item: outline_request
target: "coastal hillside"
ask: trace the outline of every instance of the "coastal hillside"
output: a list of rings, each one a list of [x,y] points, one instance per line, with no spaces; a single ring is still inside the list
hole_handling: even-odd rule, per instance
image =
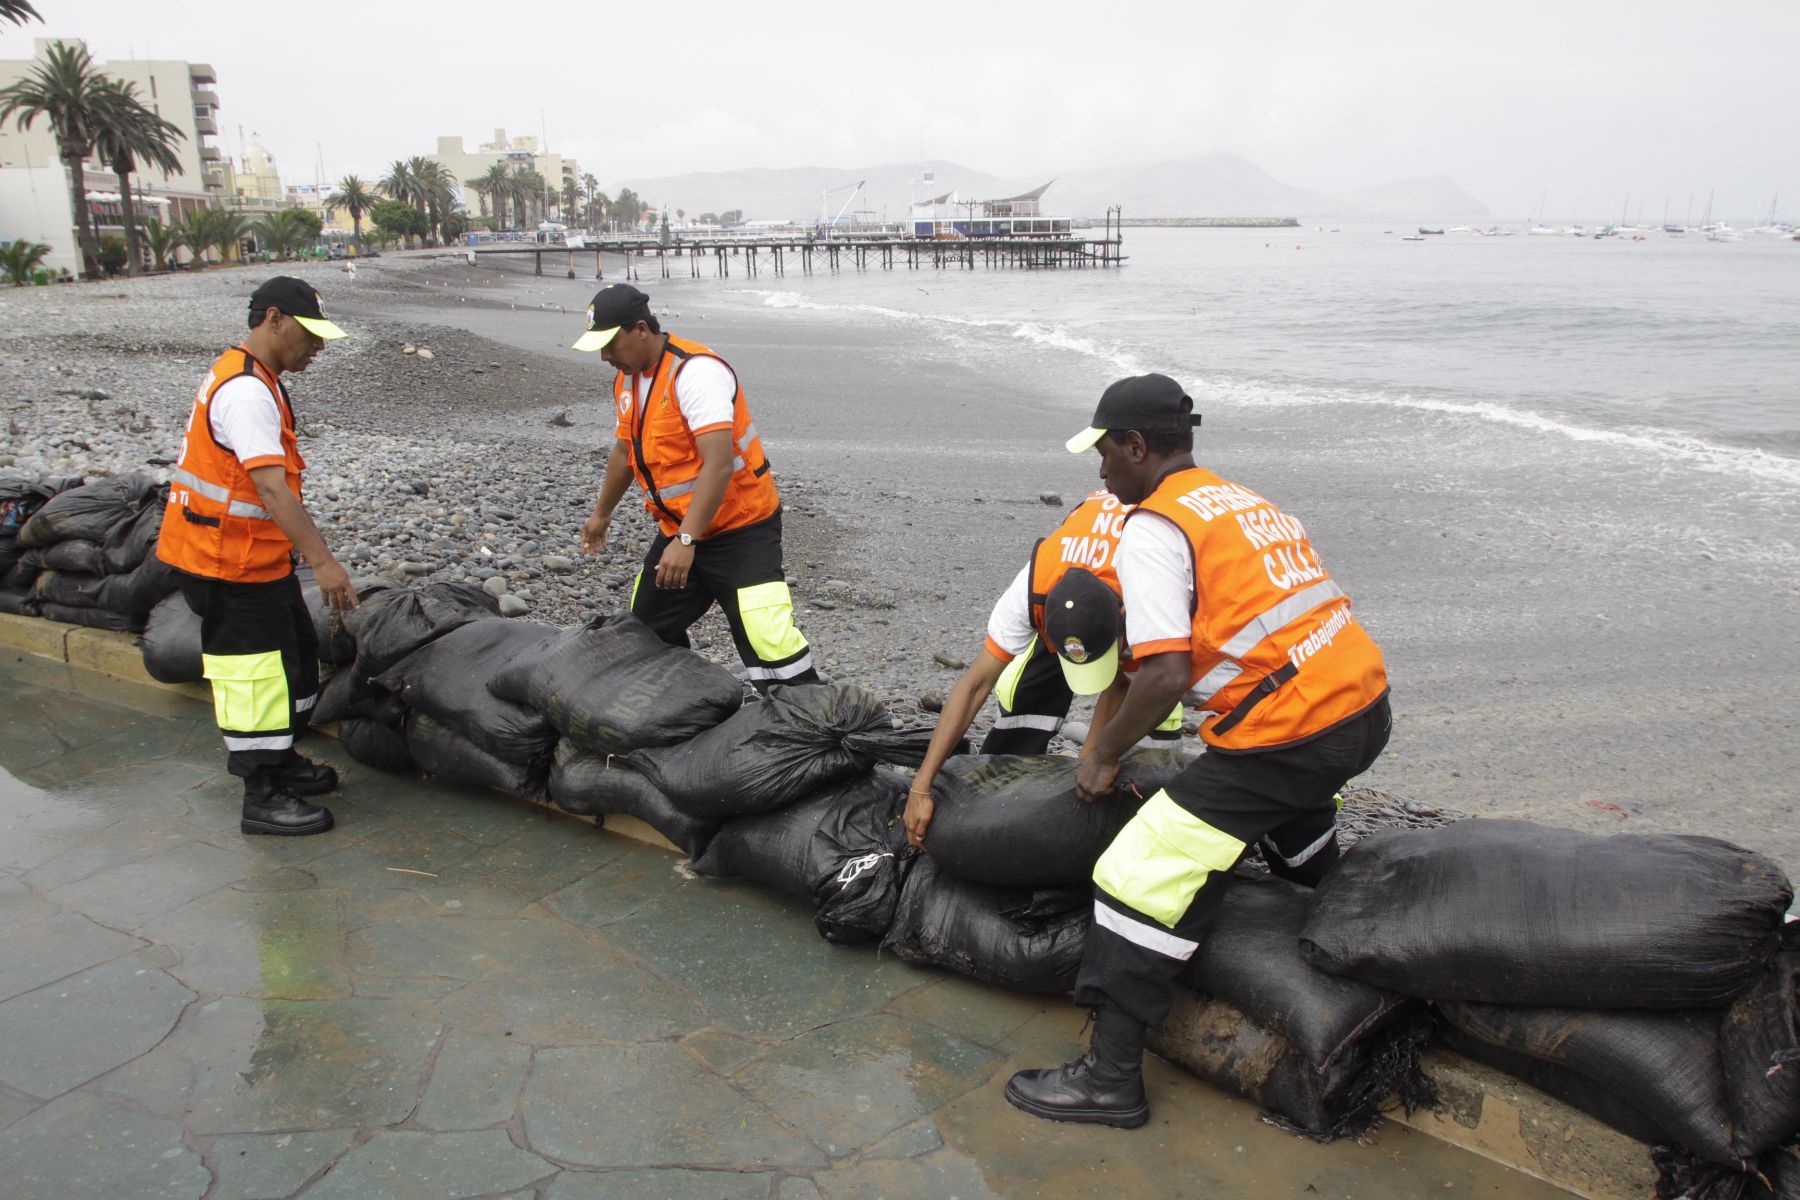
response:
[[[1026,177],[1002,177],[954,163],[934,162],[931,195],[955,191],[965,200],[1006,197],[1055,180],[1044,201],[1051,211],[1094,218],[1117,204],[1132,217],[1251,216],[1348,219],[1362,218],[1455,222],[1488,220],[1487,206],[1443,174],[1379,184],[1337,194],[1303,188],[1281,181],[1241,155],[1213,153],[1120,168],[1059,171],[1050,167]],[[845,218],[860,212],[865,219],[898,221],[913,198],[929,194],[916,184],[919,164],[902,163],[839,169],[816,167],[705,172],[623,180],[607,188],[629,187],[651,204],[685,211],[689,216],[740,208],[747,218],[809,222],[839,213],[859,180],[865,183]]]

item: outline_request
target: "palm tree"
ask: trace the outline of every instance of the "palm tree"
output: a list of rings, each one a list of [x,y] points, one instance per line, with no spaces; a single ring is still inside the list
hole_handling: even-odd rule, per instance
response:
[[[474,188],[486,204],[492,206],[497,229],[505,227],[506,202],[510,195],[511,173],[504,163],[496,162],[489,166],[485,173],[472,182],[470,186]]]
[[[394,160],[390,165],[388,173],[376,186],[388,198],[401,201],[419,207],[419,186],[409,164],[403,160]]]
[[[249,232],[249,221],[243,214],[225,210],[212,210],[211,245],[218,250],[221,263],[238,255],[243,237]]]
[[[608,213],[612,207],[613,201],[596,187],[591,191],[588,206],[589,227],[597,229],[605,221]]]
[[[192,256],[192,265],[197,268],[203,265],[204,254],[213,243],[213,230],[218,210],[206,209],[192,209],[186,215],[182,224],[174,233],[179,245],[187,248]]]
[[[42,17],[27,0],[0,0],[0,18],[21,26],[31,19],[42,21]]]
[[[287,209],[272,213],[253,228],[259,237],[268,244],[268,248],[275,250],[279,260],[286,261],[294,251],[311,242],[318,235],[317,218],[304,209]]]
[[[433,241],[437,243],[443,219],[455,206],[457,180],[453,172],[436,160],[416,155],[408,163],[409,173],[416,182],[418,194],[415,206],[424,210],[432,230]]]
[[[577,182],[572,178],[565,178],[560,199],[562,216],[565,223],[573,223],[580,209],[581,191]]]
[[[47,117],[59,147],[59,154],[70,174],[72,207],[85,278],[99,279],[98,247],[88,213],[84,164],[93,149],[97,112],[104,100],[100,76],[85,46],[56,42],[49,45],[30,75],[0,90],[0,122],[14,117],[18,131],[26,131],[40,114]]]
[[[140,161],[167,174],[183,173],[183,166],[174,146],[184,135],[179,128],[144,106],[137,97],[136,84],[103,77],[101,115],[95,135],[95,153],[110,166],[118,178],[128,251],[126,274],[134,277],[141,268],[142,254],[130,177],[138,168]]]
[[[346,209],[352,217],[355,240],[360,250],[363,242],[362,225],[363,216],[373,207],[376,198],[366,184],[356,175],[348,175],[339,182],[337,191],[326,198],[327,210]]]
[[[150,218],[144,224],[142,232],[143,240],[150,253],[153,266],[158,270],[167,270],[170,259],[181,243],[180,231],[164,224],[158,218]]]
[[[542,220],[543,199],[545,182],[543,176],[534,169],[527,169],[512,176],[512,198],[519,208],[522,219],[521,224],[535,225]]]
[[[15,287],[21,287],[30,282],[33,272],[41,266],[44,259],[51,251],[50,246],[20,238],[0,251],[0,268]]]

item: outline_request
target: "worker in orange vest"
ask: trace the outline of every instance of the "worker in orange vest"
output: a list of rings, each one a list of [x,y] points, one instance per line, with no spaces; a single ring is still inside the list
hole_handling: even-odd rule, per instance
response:
[[[993,608],[983,649],[946,698],[931,743],[912,782],[904,819],[910,843],[922,849],[935,806],[931,791],[937,772],[956,747],[991,693],[998,699],[1000,713],[980,747],[981,754],[1038,755],[1045,753],[1077,694],[1098,696],[1083,753],[1090,749],[1123,698],[1127,686],[1119,650],[1124,628],[1115,563],[1118,542],[1131,507],[1103,489],[1090,494],[1046,537],[1035,543],[1030,557]],[[1179,702],[1144,742],[1178,749],[1182,730],[1182,709]]]
[[[659,527],[631,591],[630,610],[672,645],[689,646],[687,631],[716,602],[722,608],[748,678],[760,693],[773,685],[819,682],[809,643],[794,622],[792,596],[783,571],[780,496],[735,371],[703,344],[662,331],[643,291],[622,282],[602,288],[588,308],[589,328],[572,348],[600,354],[618,373],[612,391],[617,414],[615,438],[598,499],[581,532],[581,553],[595,555],[606,545],[613,512],[635,478]]]
[[[211,682],[217,723],[225,742],[229,773],[245,779],[241,827],[245,834],[309,835],[333,828],[331,811],[303,799],[335,790],[339,778],[330,766],[311,762],[294,752],[294,739],[307,727],[318,692],[317,638],[293,568],[296,551],[310,566],[326,601],[341,611],[357,603],[347,574],[332,555],[301,500],[304,461],[299,453],[293,407],[281,375],[304,371],[327,341],[346,336],[325,314],[318,293],[298,278],[277,276],[257,288],[250,299],[247,338],[220,356],[200,385],[178,458],[156,550],[158,557],[182,573],[182,591],[190,607],[200,616],[204,676]]]
[[[1095,864],[1095,918],[1074,994],[1095,1012],[1090,1051],[1063,1067],[1019,1072],[1005,1090],[1010,1103],[1041,1118],[1134,1127],[1149,1119],[1140,1068],[1146,1031],[1167,1016],[1175,983],[1216,913],[1232,867],[1257,842],[1272,873],[1312,887],[1337,859],[1335,795],[1346,781],[1368,769],[1386,746],[1392,724],[1383,656],[1320,561],[1300,523],[1256,493],[1194,465],[1192,401],[1172,378],[1154,374],[1122,379],[1105,390],[1090,426],[1067,443],[1074,454],[1098,447],[1102,481],[1121,502],[1135,505],[1120,539],[1118,564],[1130,651],[1138,663],[1137,679],[1078,773],[1078,791],[1090,800],[1113,791],[1121,755],[1191,689],[1206,717],[1200,730],[1208,751],[1145,803]]]

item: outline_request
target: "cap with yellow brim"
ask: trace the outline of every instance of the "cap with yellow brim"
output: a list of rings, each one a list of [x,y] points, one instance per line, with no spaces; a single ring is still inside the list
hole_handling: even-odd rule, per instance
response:
[[[293,319],[310,332],[324,340],[334,340],[346,337],[347,333],[331,321],[322,317],[315,318],[289,314]]]
[[[608,285],[595,294],[587,309],[589,328],[572,346],[573,350],[593,352],[606,348],[620,331],[650,317],[649,297],[631,284],[617,283]]]
[[[1092,448],[1105,434],[1107,430],[1103,428],[1094,428],[1090,427],[1070,438],[1065,444],[1067,451],[1073,454],[1083,453]]]
[[[1059,651],[1057,658],[1065,679],[1071,691],[1078,695],[1094,695],[1106,690],[1117,676],[1119,668],[1119,644],[1116,640],[1100,655],[1076,663],[1067,653]]]
[[[1164,375],[1154,373],[1118,380],[1105,390],[1088,428],[1064,443],[1070,453],[1080,454],[1094,447],[1109,430],[1180,431],[1201,425],[1200,415],[1193,412],[1193,402],[1178,383]]]
[[[587,331],[572,345],[572,349],[579,351],[596,352],[602,349],[610,343],[620,330],[621,326],[614,326],[610,328]]]

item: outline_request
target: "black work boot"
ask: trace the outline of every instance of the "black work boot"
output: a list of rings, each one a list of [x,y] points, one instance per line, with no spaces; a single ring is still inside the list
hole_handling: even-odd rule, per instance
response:
[[[1094,1011],[1094,1031],[1090,1050],[1080,1058],[1061,1067],[1017,1072],[1006,1088],[1006,1099],[1017,1108],[1044,1119],[1072,1122],[1096,1123],[1124,1128],[1135,1128],[1147,1122],[1149,1113],[1140,1071],[1147,1026],[1116,1009],[1103,1007]]]
[[[328,809],[307,802],[283,784],[278,775],[262,775],[246,780],[240,829],[244,834],[259,835],[301,836],[325,832],[334,826],[334,818]]]
[[[293,761],[276,772],[278,785],[299,796],[324,795],[336,789],[340,779],[334,768],[327,764],[317,763],[296,754]]]

